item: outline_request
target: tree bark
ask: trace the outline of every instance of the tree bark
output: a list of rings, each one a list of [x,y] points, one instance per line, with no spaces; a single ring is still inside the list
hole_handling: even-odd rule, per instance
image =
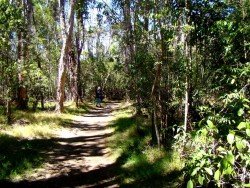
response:
[[[77,80],[78,76],[77,77],[78,70],[77,70],[78,68],[77,63],[75,55],[74,50],[72,47],[71,50],[69,52],[69,68],[70,82],[70,86],[72,98],[77,107],[78,107],[78,88],[77,90],[78,82],[78,78]]]
[[[68,27],[66,26],[65,21],[64,4],[65,4],[64,0],[57,0],[59,1],[60,15],[60,24],[62,32],[63,46],[62,44],[61,52],[58,69],[58,73],[57,90],[57,100],[56,109],[55,109],[58,113],[62,113],[64,109],[65,92],[64,87],[65,87],[66,75],[66,64],[68,60],[68,55],[72,39],[74,20],[74,12],[75,0],[71,0],[70,5],[70,10],[68,23]]]
[[[134,44],[133,33],[133,29],[131,21],[131,1],[129,0],[124,0],[122,8],[123,8],[124,22],[125,40],[125,49],[124,53],[125,57],[125,70],[128,74],[129,72],[129,64],[133,62],[134,56]]]
[[[191,54],[190,56],[191,50],[191,46],[189,46],[189,40],[190,34],[188,33],[186,34],[185,43],[185,48],[186,66],[186,75],[185,92],[185,103],[184,120],[184,130],[186,133],[188,125],[189,107],[189,102],[190,98],[189,94],[190,84],[190,72]],[[188,13],[189,15],[190,8],[190,4],[189,0],[185,0],[186,14],[186,24],[189,24],[190,21],[188,20],[190,19]]]
[[[160,134],[158,122],[157,113],[157,109],[155,104],[153,115],[154,129],[156,137],[157,143],[157,145],[160,149],[161,143]]]
[[[21,109],[27,109],[28,107],[28,91],[24,83],[25,83],[25,75],[23,75],[24,64],[29,61],[30,57],[29,52],[30,40],[32,32],[33,9],[33,5],[32,0],[28,0],[24,1],[24,0],[18,3],[23,6],[23,14],[25,21],[25,29],[21,31],[19,31],[18,36],[18,63],[20,67],[18,75],[19,86],[17,94],[17,107]]]
[[[18,75],[18,79],[19,85],[17,93],[17,107],[20,109],[27,109],[28,107],[28,99],[27,90],[25,86],[24,85],[24,75],[22,73],[23,68],[24,64],[24,52],[23,33],[22,31],[19,31],[18,36],[18,44],[17,48],[19,69]]]
[[[80,11],[78,17],[78,30],[76,38],[77,57],[77,95],[77,104],[75,105],[79,105],[78,104],[79,99],[82,103],[83,101],[82,99],[83,95],[83,86],[81,78],[81,63],[80,58],[84,44],[85,40],[85,29],[84,16],[82,11]]]

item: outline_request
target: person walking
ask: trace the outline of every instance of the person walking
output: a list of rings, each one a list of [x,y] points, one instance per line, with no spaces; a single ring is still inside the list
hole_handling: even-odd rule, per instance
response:
[[[98,86],[96,90],[96,107],[102,107],[101,104],[103,98],[103,94],[102,90],[100,86]]]

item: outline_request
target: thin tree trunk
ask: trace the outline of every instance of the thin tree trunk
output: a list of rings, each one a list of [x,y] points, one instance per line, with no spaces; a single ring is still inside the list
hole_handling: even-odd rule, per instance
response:
[[[186,34],[185,44],[185,48],[186,64],[186,75],[185,92],[185,103],[184,120],[184,130],[186,133],[188,124],[189,108],[189,98],[190,80],[189,81],[190,73],[190,68],[191,58],[190,54],[191,50],[191,46],[189,46],[188,47],[189,38],[189,34],[190,33]],[[189,0],[187,0],[185,1],[186,13],[186,24],[189,24],[189,17],[188,12],[190,8],[190,4]],[[190,47],[190,49],[188,48]]]
[[[84,16],[82,12],[80,12],[78,16],[78,30],[76,38],[77,57],[77,95],[77,104],[75,105],[79,105],[78,104],[79,99],[82,103],[83,102],[82,98],[83,94],[83,86],[81,78],[81,63],[80,58],[84,44],[85,36],[85,31]]]
[[[18,33],[18,43],[17,47],[18,61],[19,67],[20,67],[18,71],[18,77],[19,85],[17,93],[17,107],[21,109],[24,109],[28,106],[25,103],[26,94],[23,94],[25,89],[22,85],[24,78],[23,80],[22,70],[21,66],[22,67],[24,63],[23,52],[23,33],[24,32],[20,31]],[[19,5],[21,6],[22,2],[21,1]]]
[[[134,56],[134,47],[133,32],[131,20],[131,9],[130,11],[131,5],[131,0],[124,0],[123,6],[124,22],[125,37],[126,44],[124,53],[125,57],[125,70],[128,74],[129,72],[129,64],[133,62]]]
[[[155,121],[154,114],[155,116],[154,110],[154,108],[151,114],[151,131],[152,145],[155,145],[157,142],[156,134],[155,127]]]
[[[161,143],[160,134],[158,125],[157,116],[157,110],[155,105],[154,112],[154,116],[153,114],[154,119],[153,122],[154,120],[154,125],[155,133],[157,141],[157,145],[160,149]]]
[[[243,36],[243,43],[244,57],[245,61],[247,61],[247,50],[246,46],[247,46],[246,36],[244,34]],[[245,21],[246,14],[245,12],[245,8],[244,4],[245,6],[244,0],[240,0],[240,2],[242,10],[242,20]]]
[[[160,134],[157,121],[157,106],[159,101],[157,99],[157,92],[159,88],[158,87],[159,82],[161,75],[161,70],[162,66],[160,62],[157,66],[157,69],[155,78],[152,88],[151,95],[152,101],[154,105],[153,115],[153,119],[152,121],[154,124],[154,129],[157,142],[158,147],[160,147],[161,144],[160,139]]]
[[[188,78],[189,79],[187,75],[186,76],[185,92],[185,104],[184,119],[184,130],[186,133],[187,129],[188,120],[189,106],[189,94],[188,90],[189,86],[189,82]]]
[[[22,73],[22,71],[24,63],[24,56],[23,49],[24,51],[23,36],[23,32],[20,31],[18,34],[18,47],[17,45],[18,51],[18,63],[20,67],[19,69],[18,76],[19,85],[17,93],[17,107],[20,109],[27,109],[28,107],[28,99],[27,90],[23,83],[24,83],[24,77]]]
[[[6,107],[6,116],[7,124],[10,125],[11,123],[11,119],[12,121],[11,116],[12,115],[11,108],[11,101],[10,94],[10,90],[8,87],[7,92]]]
[[[78,105],[79,99],[82,103],[83,102],[83,98],[82,100],[83,94],[83,86],[81,78],[80,74],[81,76],[81,67],[80,54],[81,54],[78,50],[77,65],[77,95],[78,93],[77,98],[77,104],[75,105]]]
[[[44,95],[42,91],[41,93],[41,97],[40,95],[41,99],[41,109],[44,110],[45,109],[44,104]]]
[[[7,100],[6,105],[6,110],[7,124],[10,125],[11,123],[11,104],[10,100]]]

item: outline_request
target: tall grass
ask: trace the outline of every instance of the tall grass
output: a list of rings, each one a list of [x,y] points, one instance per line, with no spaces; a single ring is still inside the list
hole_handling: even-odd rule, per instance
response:
[[[173,151],[167,151],[163,148],[159,149],[151,145],[150,127],[149,120],[143,117],[136,117],[134,114],[134,110],[130,105],[120,111],[114,113],[116,119],[111,126],[116,130],[113,136],[110,141],[110,146],[113,150],[113,153],[118,157],[117,161],[120,165],[119,173],[121,178],[122,183],[121,187],[178,187],[182,179],[182,173],[183,163],[180,158],[178,153],[174,153]]]

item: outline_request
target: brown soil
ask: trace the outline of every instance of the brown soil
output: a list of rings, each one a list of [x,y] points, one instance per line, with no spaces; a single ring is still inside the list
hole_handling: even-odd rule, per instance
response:
[[[6,183],[6,187],[89,187],[119,187],[118,179],[116,171],[117,167],[114,157],[111,156],[111,150],[107,146],[106,141],[112,134],[113,130],[107,127],[107,126],[113,119],[111,112],[119,107],[119,103],[108,103],[106,107],[102,108],[95,108],[83,116],[76,116],[73,123],[63,130],[59,132],[57,137],[53,139],[53,147],[50,151],[45,153],[47,157],[46,163],[41,168],[36,170],[23,181],[14,183],[12,182]]]

